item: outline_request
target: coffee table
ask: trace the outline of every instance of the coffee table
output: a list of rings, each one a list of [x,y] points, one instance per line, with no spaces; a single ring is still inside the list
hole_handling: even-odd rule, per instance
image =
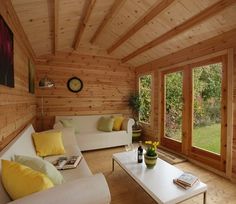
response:
[[[115,162],[144,189],[157,203],[164,204],[169,204],[178,203],[191,198],[200,194],[203,194],[203,203],[206,204],[206,199],[207,185],[199,181],[190,188],[186,190],[180,187],[173,183],[173,179],[178,177],[184,172],[172,165],[158,158],[156,166],[152,169],[147,169],[145,163],[137,163],[137,156],[135,151],[127,151],[129,152],[114,153],[112,159],[112,171],[114,171],[114,162]]]

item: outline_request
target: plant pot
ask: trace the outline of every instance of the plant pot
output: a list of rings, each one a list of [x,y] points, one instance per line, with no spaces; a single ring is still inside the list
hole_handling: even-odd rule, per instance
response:
[[[133,129],[132,131],[132,135],[133,139],[138,138],[141,136],[142,130],[140,129]]]
[[[146,167],[150,169],[154,168],[155,164],[156,166],[156,160],[157,162],[158,155],[154,156],[147,156],[145,153],[144,157],[146,166],[148,166]]]

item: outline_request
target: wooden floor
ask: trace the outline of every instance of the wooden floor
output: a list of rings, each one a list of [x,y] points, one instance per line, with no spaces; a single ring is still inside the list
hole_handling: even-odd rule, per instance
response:
[[[111,204],[153,204],[155,203],[149,195],[145,193],[146,192],[117,165],[115,167],[115,171],[111,173],[111,168],[112,154],[118,152],[124,151],[124,147],[117,147],[119,148],[114,148],[102,150],[85,152],[83,154],[92,172],[94,173],[103,172],[106,178],[110,189],[112,200]],[[202,168],[188,162],[186,162],[175,165],[179,168],[185,171],[189,171],[199,176],[201,180],[208,185],[207,204],[236,204],[236,185],[225,179],[221,177]],[[196,197],[181,203],[188,204],[202,204],[202,194]]]

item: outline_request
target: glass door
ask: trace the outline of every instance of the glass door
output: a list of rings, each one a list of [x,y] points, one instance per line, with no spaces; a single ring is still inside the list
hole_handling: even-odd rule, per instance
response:
[[[202,160],[213,164],[211,165],[223,171],[225,167],[224,161],[225,151],[226,136],[225,121],[225,116],[226,106],[225,102],[226,98],[226,87],[224,87],[225,82],[224,75],[223,62],[218,62],[214,63],[208,63],[204,65],[200,66],[196,66],[192,67],[192,123],[191,128],[192,126],[191,147],[191,152],[192,156],[200,156]],[[209,157],[213,161],[211,162],[209,161]]]
[[[226,121],[227,101],[227,90],[226,75],[227,77],[226,61],[224,57],[219,57],[210,60],[195,64],[189,65],[180,68],[161,72],[161,84],[162,88],[161,109],[161,144],[166,147],[175,151],[186,155],[192,158],[222,171],[225,171],[226,153],[226,135],[227,125]]]
[[[183,130],[182,132],[183,126],[183,70],[178,70],[174,72],[167,72],[163,74],[162,81],[162,91],[163,89],[162,98],[162,103],[164,104],[162,112],[163,119],[162,130],[162,144],[167,147],[177,151],[181,151],[182,140]]]

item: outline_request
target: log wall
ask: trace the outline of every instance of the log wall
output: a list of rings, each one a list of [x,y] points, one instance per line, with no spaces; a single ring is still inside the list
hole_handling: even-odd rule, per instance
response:
[[[128,98],[131,92],[135,91],[135,75],[134,70],[132,67],[121,65],[119,61],[102,57],[84,56],[74,54],[70,55],[63,53],[58,53],[55,57],[49,58],[45,61],[38,62],[37,69],[37,84],[41,77],[46,75],[55,82],[55,87],[48,89],[37,89],[37,122],[39,130],[52,128],[56,115],[79,115],[104,114],[121,113],[125,115],[130,115],[131,112],[128,106]],[[75,93],[69,91],[67,87],[67,80],[74,76],[79,77],[83,82],[84,86],[81,92]]]
[[[34,121],[36,114],[36,98],[34,94],[29,94],[28,81],[28,60],[31,59],[26,47],[22,42],[21,38],[11,17],[6,9],[4,4],[0,0],[0,13],[10,27],[14,34],[14,75],[15,87],[11,88],[6,86],[0,85],[0,151],[29,123]]]

